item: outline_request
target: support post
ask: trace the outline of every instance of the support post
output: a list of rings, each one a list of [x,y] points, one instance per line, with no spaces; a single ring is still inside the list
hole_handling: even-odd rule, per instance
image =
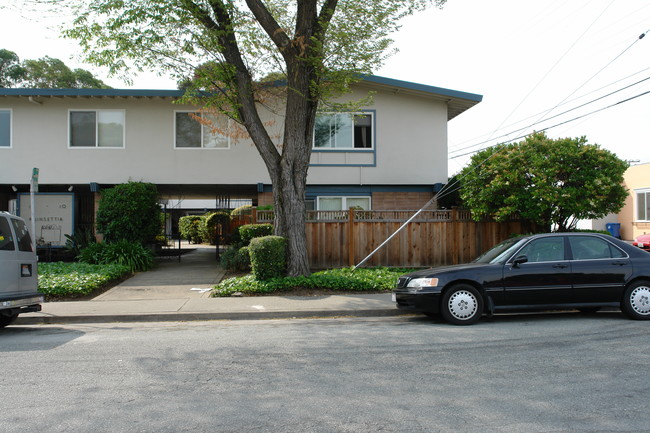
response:
[[[355,267],[355,259],[354,255],[355,247],[354,230],[355,210],[351,208],[348,211],[348,263],[350,267]]]

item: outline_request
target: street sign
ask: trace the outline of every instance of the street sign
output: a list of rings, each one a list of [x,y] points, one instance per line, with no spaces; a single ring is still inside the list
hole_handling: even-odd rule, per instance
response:
[[[33,168],[32,173],[31,181],[30,184],[31,188],[34,192],[38,192],[38,187],[39,169],[37,168]]]

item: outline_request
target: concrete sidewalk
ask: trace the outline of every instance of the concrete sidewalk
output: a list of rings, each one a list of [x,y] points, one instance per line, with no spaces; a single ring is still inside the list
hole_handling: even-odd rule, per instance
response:
[[[215,247],[184,245],[184,248],[195,248],[195,250],[182,256],[180,263],[174,258],[159,259],[158,265],[154,270],[138,274],[90,301],[56,302],[44,302],[42,312],[20,315],[15,324],[44,324],[157,321],[230,320],[351,316],[361,317],[398,315],[405,314],[396,308],[389,294],[318,296],[309,297],[279,296],[209,298],[209,290],[223,278],[224,272],[217,264]]]

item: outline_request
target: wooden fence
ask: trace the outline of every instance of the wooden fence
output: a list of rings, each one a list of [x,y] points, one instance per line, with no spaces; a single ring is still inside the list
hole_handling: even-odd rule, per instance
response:
[[[363,265],[365,266],[424,267],[446,265],[469,262],[499,242],[513,235],[531,231],[531,227],[518,220],[500,223],[489,221],[473,221],[469,211],[451,210],[434,210],[422,212]],[[345,266],[353,266],[359,263],[394,233],[406,221],[418,211],[365,211],[352,209],[348,211],[308,211],[306,229],[308,253],[312,269],[320,269]],[[252,221],[256,223],[273,223],[273,211],[253,210]]]

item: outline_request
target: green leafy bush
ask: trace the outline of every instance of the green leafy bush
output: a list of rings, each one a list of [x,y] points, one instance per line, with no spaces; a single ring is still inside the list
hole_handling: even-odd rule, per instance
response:
[[[76,230],[73,235],[65,234],[66,239],[65,249],[69,251],[75,255],[75,256],[79,254],[81,250],[87,247],[92,244],[96,244],[96,239],[94,234],[92,230],[88,229],[81,230]]]
[[[211,212],[201,217],[199,228],[199,234],[203,242],[206,242],[214,245],[216,242],[216,238],[218,231],[218,226],[229,223],[230,219],[230,213],[223,211],[216,212]]]
[[[212,292],[212,297],[219,297],[230,296],[234,293],[238,292],[251,295],[275,293],[299,288],[329,290],[337,292],[385,292],[393,289],[399,276],[412,271],[412,269],[380,267],[376,268],[360,268],[356,270],[349,268],[335,269],[317,272],[307,277],[285,277],[275,278],[265,281],[259,281],[252,275],[226,279],[216,286]]]
[[[234,218],[245,215],[251,215],[252,213],[252,206],[250,205],[243,205],[231,211],[230,216],[231,214],[231,219]]]
[[[202,239],[200,233],[201,220],[201,216],[195,215],[190,215],[179,218],[179,228],[180,234],[182,238],[187,240],[192,243],[201,243]]]
[[[241,247],[236,246],[229,248],[220,255],[220,263],[223,268],[232,271],[236,271],[238,272],[250,270],[250,264],[249,247]]]
[[[123,240],[135,241],[145,245],[154,243],[156,236],[161,232],[160,219],[160,207],[158,203],[158,193],[156,185],[150,183],[136,182],[129,182],[102,191],[101,199],[97,213],[97,230],[104,235],[104,241],[113,242]]]
[[[251,240],[255,238],[271,235],[273,232],[273,225],[269,224],[251,224],[238,227],[237,233],[240,235],[235,239],[233,239],[233,244],[222,254],[221,261],[221,266],[230,271],[246,271],[251,269],[251,263],[248,246]]]
[[[256,238],[273,235],[274,228],[272,224],[248,224],[239,227],[239,231],[242,243],[246,245],[250,244],[251,240]]]
[[[81,262],[91,264],[117,264],[125,266],[132,272],[143,271],[151,269],[154,263],[154,257],[152,252],[137,242],[121,241],[112,243],[101,243],[93,244],[81,251],[78,258]]]
[[[89,245],[85,248],[81,249],[77,258],[80,262],[88,264],[104,264],[104,252],[107,247],[107,243],[95,243]]]
[[[105,265],[100,265],[84,263],[72,263],[54,262],[52,263],[39,263],[38,270],[39,276],[38,283],[39,291],[49,297],[55,297],[59,296],[71,297],[87,295],[111,282],[125,277],[129,275],[130,271],[127,266],[115,264]]]
[[[286,258],[287,240],[279,236],[265,236],[253,238],[250,243],[249,250],[251,265],[251,269],[256,279],[262,281],[280,277],[285,274],[286,266]]]

